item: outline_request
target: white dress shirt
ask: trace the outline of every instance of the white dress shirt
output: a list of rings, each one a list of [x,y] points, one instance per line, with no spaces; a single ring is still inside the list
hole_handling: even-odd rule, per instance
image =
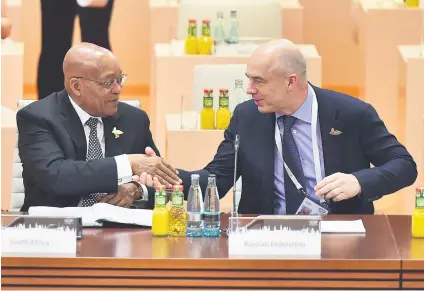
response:
[[[73,99],[69,96],[70,101],[80,119],[84,129],[87,145],[87,152],[88,150],[89,136],[90,130],[89,126],[84,123],[90,118],[95,118],[99,120],[97,127],[97,135],[101,146],[103,157],[105,157],[105,147],[104,126],[101,118],[97,117],[93,117],[83,110],[79,105],[75,103]],[[114,157],[116,162],[117,168],[117,176],[118,185],[128,183],[132,181],[132,170],[131,165],[128,158],[126,154],[121,155]]]

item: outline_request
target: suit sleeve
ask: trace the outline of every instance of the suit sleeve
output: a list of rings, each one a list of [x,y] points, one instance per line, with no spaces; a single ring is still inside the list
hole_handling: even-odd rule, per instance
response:
[[[145,130],[144,128],[146,135],[146,146],[150,147],[153,149],[157,156],[160,156],[160,153],[155,144],[153,140],[152,134],[150,130],[150,122],[149,118],[147,114],[145,114]],[[155,189],[152,187],[147,186],[148,192],[148,201],[149,207],[153,208],[154,206],[154,201]],[[144,154],[145,149],[142,149],[142,153]]]
[[[19,141],[18,145],[20,158],[23,164],[23,170],[26,175],[32,175],[40,188],[49,193],[54,193],[59,196],[81,196],[91,193],[101,193],[116,192],[117,188],[117,169],[115,160],[113,157],[96,160],[84,161],[79,161],[66,159],[63,151],[51,132],[47,123],[39,116],[35,116],[28,111],[24,110],[20,110],[17,115],[17,122],[19,134]]]
[[[361,139],[362,148],[367,158],[375,167],[358,171],[352,174],[358,179],[361,186],[361,198],[365,204],[376,200],[387,194],[393,193],[414,183],[417,177],[417,171],[415,162],[404,146],[401,145],[393,135],[388,132],[383,122],[379,117],[372,105],[366,104],[366,108],[362,120],[361,130],[362,134]]]
[[[234,164],[235,155],[234,144],[235,137],[237,133],[238,106],[236,108],[228,128],[224,133],[224,140],[221,142],[213,159],[204,169],[196,171],[185,171],[181,169],[177,169],[180,173],[180,177],[183,181],[185,198],[187,199],[189,188],[191,184],[191,174],[200,174],[200,186],[204,194],[207,186],[207,179],[209,174],[215,174],[218,191],[220,198],[223,198],[231,188],[233,186]]]
[[[146,141],[146,146],[148,146],[152,148],[155,152],[157,156],[160,156],[160,153],[155,144],[150,130],[150,122],[149,118],[146,113],[145,116],[145,123]],[[144,155],[144,150],[146,149],[142,149]]]

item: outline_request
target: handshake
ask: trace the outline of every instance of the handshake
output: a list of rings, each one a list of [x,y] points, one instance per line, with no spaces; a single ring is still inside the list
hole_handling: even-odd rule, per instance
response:
[[[160,185],[164,185],[168,188],[172,188],[173,185],[178,185],[182,183],[181,179],[176,175],[178,175],[178,171],[162,158],[157,156],[153,149],[149,147],[146,147],[145,154],[141,154],[127,155],[130,162],[132,171],[134,175],[133,180],[137,181],[150,187],[155,187]]]
[[[177,175],[179,172],[163,159],[157,156],[153,149],[148,146],[145,150],[145,154],[131,154],[127,156],[129,160],[133,174],[133,181],[139,182],[149,187],[155,187],[160,185],[164,185],[168,188],[170,188],[174,185],[181,184],[182,182]],[[97,202],[106,203],[122,207],[130,207],[135,200],[148,193],[141,193],[138,188],[132,183],[127,183],[118,186],[117,192],[105,195],[100,195],[96,197]]]

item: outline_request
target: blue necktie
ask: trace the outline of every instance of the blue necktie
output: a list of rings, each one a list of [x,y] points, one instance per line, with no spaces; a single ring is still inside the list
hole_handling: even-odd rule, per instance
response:
[[[297,119],[292,116],[282,116],[278,118],[278,124],[280,128],[283,121],[284,131],[282,141],[283,158],[285,162],[292,172],[298,181],[306,191],[305,184],[305,180],[301,161],[299,152],[292,134],[292,127]],[[284,170],[284,184],[285,188],[286,208],[286,214],[295,214],[303,200],[304,196],[299,193],[298,190],[288,175],[286,170]]]

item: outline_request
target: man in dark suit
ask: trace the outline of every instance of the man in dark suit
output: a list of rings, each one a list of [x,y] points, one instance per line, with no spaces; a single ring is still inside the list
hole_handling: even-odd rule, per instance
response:
[[[228,128],[213,160],[202,170],[193,172],[179,171],[184,185],[186,196],[190,183],[190,174],[197,173],[201,176],[200,182],[203,192],[206,187],[208,174],[215,174],[221,199],[233,185],[236,134],[240,137],[239,142],[237,179],[242,176],[242,192],[238,212],[248,214],[295,214],[306,210],[305,205],[313,204],[335,214],[374,214],[373,201],[413,183],[417,176],[416,165],[407,151],[387,129],[372,106],[359,100],[347,95],[313,86],[307,80],[306,60],[298,48],[291,42],[283,39],[270,42],[257,49],[249,59],[246,76],[250,79],[248,90],[253,99],[237,106]],[[376,167],[370,169],[370,163]]]
[[[109,35],[109,26],[113,8],[114,0],[107,0],[105,7],[80,7],[76,0],[41,0],[42,33],[41,50],[38,67],[37,86],[39,99],[44,98],[53,93],[63,89],[64,76],[62,70],[62,62],[65,55],[72,45],[74,24],[76,15],[78,15],[81,29],[81,38],[83,42],[93,43],[107,49],[111,50]]]
[[[140,176],[141,181],[153,187],[152,177],[162,184],[179,184],[179,179],[176,170],[160,157],[149,129],[149,119],[146,113],[139,109],[118,101],[126,76],[121,70],[119,62],[110,51],[92,44],[83,43],[72,47],[65,57],[63,64],[65,79],[65,90],[52,94],[46,98],[26,106],[17,113],[17,120],[19,135],[19,152],[23,165],[23,175],[25,190],[25,200],[21,211],[27,211],[29,207],[38,205],[59,207],[78,206],[89,206],[97,202],[104,202],[127,208],[140,199],[149,201],[149,207],[153,206],[153,188],[148,191],[145,186],[133,182],[133,175]],[[158,157],[148,157],[142,154],[146,148],[150,148],[157,153]]]

